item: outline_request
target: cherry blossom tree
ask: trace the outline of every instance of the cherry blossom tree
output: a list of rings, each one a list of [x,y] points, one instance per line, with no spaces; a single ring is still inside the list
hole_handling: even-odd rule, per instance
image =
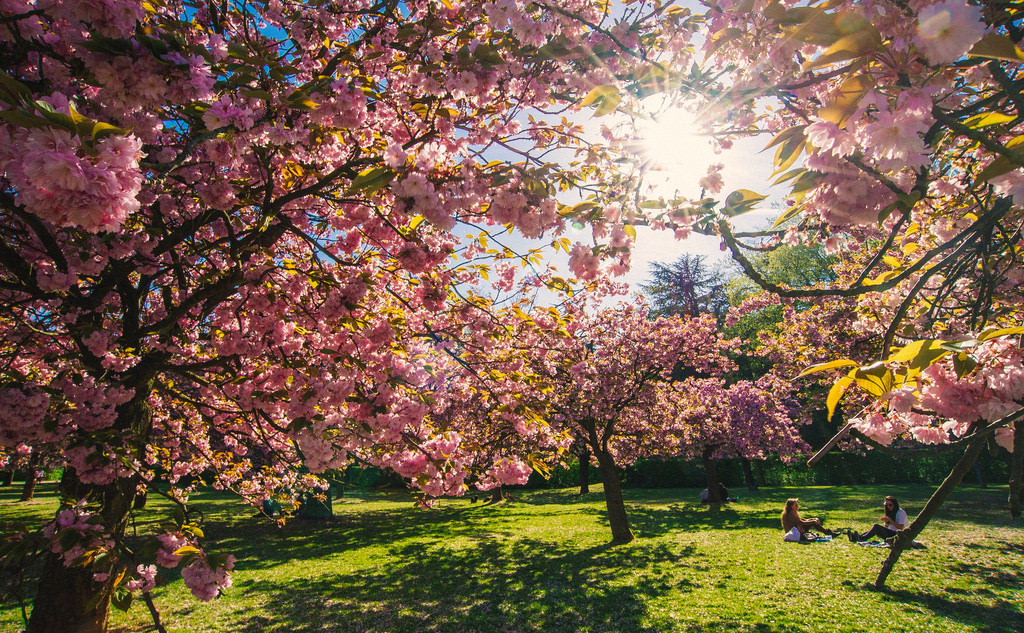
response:
[[[765,459],[769,455],[778,455],[788,461],[800,453],[806,453],[808,446],[801,438],[795,420],[798,407],[795,398],[787,397],[792,387],[769,372],[755,382],[743,380],[727,386],[723,378],[691,378],[673,383],[664,396],[662,405],[682,431],[678,449],[682,456],[701,460],[704,464],[709,501],[713,503],[726,501],[720,497],[716,460],[739,457],[749,460]]]
[[[741,233],[730,218],[755,208],[764,195],[736,189],[721,199],[671,201],[659,222],[720,235],[735,259],[764,290],[784,299],[815,300],[848,324],[864,343],[843,359],[823,353],[812,371],[845,370],[826,397],[830,414],[842,401],[850,424],[842,430],[881,449],[898,437],[964,448],[964,456],[910,526],[900,534],[875,584],[881,588],[899,555],[921,531],[991,437],[1012,452],[1010,512],[1020,513],[1024,455],[1020,385],[1021,263],[1021,187],[1024,170],[1018,147],[1024,131],[1024,104],[1021,100],[1022,27],[1020,7],[1010,2],[845,0],[836,2],[757,0],[707,0],[705,64],[684,71],[691,79],[684,90],[724,148],[738,136],[763,134],[774,154],[777,182],[789,189],[786,209],[768,231]],[[827,252],[843,255],[833,282],[800,288],[771,283],[751,263],[748,252],[777,244],[824,244]]]
[[[588,311],[577,305],[566,306],[565,312],[539,316],[542,327],[535,330],[539,339],[532,343],[530,361],[534,372],[549,382],[542,392],[550,425],[588,447],[600,470],[613,541],[623,543],[633,539],[623,501],[618,470],[644,457],[678,455],[681,451],[683,417],[674,415],[662,402],[671,389],[673,372],[684,367],[691,373],[703,376],[720,376],[733,365],[725,354],[730,345],[719,336],[713,319],[709,316],[694,319],[664,318],[649,320],[644,305],[620,303],[617,307]],[[544,327],[543,318],[558,319],[557,327]]]
[[[315,474],[344,466],[353,457],[399,472],[427,494],[460,494],[474,466],[498,481],[522,481],[523,460],[498,452],[491,463],[462,435],[430,412],[445,409],[443,382],[456,374],[439,358],[456,359],[462,343],[488,349],[501,337],[472,329],[492,309],[485,293],[474,294],[491,271],[510,284],[507,264],[536,265],[500,240],[510,229],[532,239],[557,234],[569,220],[593,225],[594,244],[557,242],[571,253],[571,269],[587,281],[629,265],[627,220],[644,213],[631,196],[630,176],[612,170],[614,132],[591,142],[565,114],[579,104],[607,112],[617,104],[598,87],[617,79],[638,90],[651,83],[651,51],[686,56],[687,15],[656,3],[635,3],[614,19],[603,2],[299,1],[235,2],[6,0],[0,4],[0,233],[0,436],[5,455],[52,449],[64,466],[62,509],[42,532],[12,539],[7,556],[38,549],[48,554],[28,629],[34,632],[104,631],[111,601],[123,608],[141,594],[151,608],[157,566],[180,567],[185,584],[202,600],[228,587],[233,558],[204,550],[201,531],[186,502],[197,481],[235,491],[254,505],[281,490],[301,491],[325,485]],[[177,505],[172,528],[140,544],[124,539],[132,499],[145,491],[164,493]],[[552,196],[570,188],[581,192],[586,202],[569,208]],[[537,274],[534,285],[567,283]]]

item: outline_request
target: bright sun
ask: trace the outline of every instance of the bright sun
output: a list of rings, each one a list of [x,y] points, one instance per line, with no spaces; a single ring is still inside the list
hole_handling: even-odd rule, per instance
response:
[[[638,124],[640,139],[640,152],[650,163],[647,181],[659,194],[668,195],[676,191],[684,195],[696,195],[699,189],[698,180],[706,174],[708,166],[716,161],[707,137],[698,134],[699,127],[693,114],[688,110],[677,107],[666,107],[652,113]]]

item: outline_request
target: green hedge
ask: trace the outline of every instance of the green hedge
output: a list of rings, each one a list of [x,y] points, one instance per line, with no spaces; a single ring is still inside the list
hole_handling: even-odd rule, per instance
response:
[[[808,467],[805,459],[788,465],[776,457],[750,463],[757,485],[762,486],[838,485],[892,483],[911,483],[938,484],[946,477],[961,453],[955,450],[940,455],[897,459],[876,451],[858,454],[835,451],[827,455],[813,467]],[[652,460],[639,461],[623,471],[623,486],[635,488],[703,488],[705,483],[704,469],[699,461],[678,459]],[[983,453],[977,463],[985,483],[1005,484],[1008,479],[1007,452],[1000,450]],[[548,480],[534,473],[526,488],[559,488],[579,486],[579,466],[574,463],[565,468],[556,469]],[[730,459],[718,461],[718,476],[728,488],[746,488],[741,459]],[[590,467],[590,480],[592,484],[600,483],[600,475],[596,468]],[[976,482],[976,474],[967,475],[967,481]]]

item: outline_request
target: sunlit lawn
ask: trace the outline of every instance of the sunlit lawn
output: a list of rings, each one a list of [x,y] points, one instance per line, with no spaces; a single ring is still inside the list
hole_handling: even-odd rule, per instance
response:
[[[928,548],[906,552],[890,579],[888,592],[868,589],[887,550],[854,545],[845,540],[808,545],[783,543],[778,515],[786,497],[800,496],[804,513],[824,516],[827,525],[867,528],[876,518],[883,494],[896,494],[913,515],[931,491],[924,486],[768,488],[719,509],[698,506],[696,489],[626,490],[636,542],[612,547],[600,489],[580,499],[572,490],[517,492],[515,502],[495,505],[444,499],[434,511],[415,508],[406,494],[350,493],[335,502],[333,521],[294,520],[282,528],[219,494],[207,493],[194,499],[206,518],[208,544],[239,557],[233,585],[219,600],[204,604],[192,599],[175,572],[153,594],[168,631],[254,632],[406,632],[709,631],[714,632],[961,631],[1010,632],[1024,629],[1024,523],[1010,521],[1005,505],[1006,487],[962,486],[921,538]],[[0,521],[53,511],[52,483],[30,504],[17,504],[15,489],[0,489]],[[152,622],[143,604],[137,602],[127,614],[116,612],[113,631],[144,631]],[[23,627],[19,608],[8,596],[0,607],[0,631],[18,631]],[[167,507],[153,501],[138,521],[154,521]]]

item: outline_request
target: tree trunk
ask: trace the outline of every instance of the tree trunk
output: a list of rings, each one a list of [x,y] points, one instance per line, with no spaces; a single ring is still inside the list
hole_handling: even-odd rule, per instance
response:
[[[49,553],[39,583],[37,595],[29,622],[28,633],[106,633],[115,574],[111,574],[104,583],[93,581],[94,570],[90,567],[67,567],[59,554]],[[85,485],[80,482],[72,469],[66,468],[61,484],[62,492],[67,497],[75,499],[87,498],[100,501],[104,523],[118,540],[124,535],[136,485],[133,479],[123,479],[102,487]]]
[[[40,578],[27,633],[106,633],[112,594],[117,574],[112,572],[104,582],[95,582],[93,576],[94,571],[111,571],[107,569],[94,569],[90,566],[76,567],[65,566],[59,554],[49,552]],[[127,528],[139,481],[137,477],[120,478],[104,487],[82,483],[71,467],[65,469],[60,485],[63,499],[75,501],[85,499],[99,506],[98,513],[111,539],[122,543]],[[152,410],[146,400],[151,386],[143,381],[133,400],[119,407],[116,426],[132,439],[140,457],[152,429]],[[62,505],[57,512],[67,507]]]
[[[630,529],[623,500],[618,470],[611,455],[606,451],[595,451],[598,461],[603,484],[607,510],[614,543],[627,543],[635,539]]]
[[[949,495],[962,480],[969,471],[982,450],[987,440],[987,434],[975,438],[971,441],[960,459],[943,482],[935,491],[922,510],[908,527],[898,532],[892,541],[891,550],[881,568],[874,584],[875,589],[882,589],[890,572],[904,550],[908,549],[938,510]]]
[[[703,455],[703,462],[705,469],[708,494],[708,503],[721,503],[725,501],[721,496],[719,492],[719,480],[717,472],[717,465],[716,460],[712,459],[713,449],[706,449]]]
[[[492,489],[491,492],[491,503],[497,503],[503,500],[503,489],[501,485],[497,487]]]
[[[134,498],[133,505],[134,510],[144,510],[148,501],[148,489],[144,488],[137,491]]]
[[[579,456],[579,467],[580,495],[584,495],[590,493],[589,484],[590,452],[587,446],[584,445]]]
[[[757,492],[758,487],[753,474],[751,465],[749,460],[745,458],[742,459],[742,464],[745,480],[749,492]]]
[[[38,453],[33,452],[28,463],[25,482],[21,491],[20,501],[25,502],[33,499],[37,481],[37,470],[40,464],[41,460]]]
[[[1014,438],[1013,449],[1010,458],[1009,498],[1008,499],[1011,516],[1015,519],[1020,516],[1024,507],[1024,421],[1019,420],[1014,423]]]
[[[12,485],[13,481],[14,474],[15,474],[13,470],[8,470],[0,472],[0,485],[4,486],[8,486]]]

